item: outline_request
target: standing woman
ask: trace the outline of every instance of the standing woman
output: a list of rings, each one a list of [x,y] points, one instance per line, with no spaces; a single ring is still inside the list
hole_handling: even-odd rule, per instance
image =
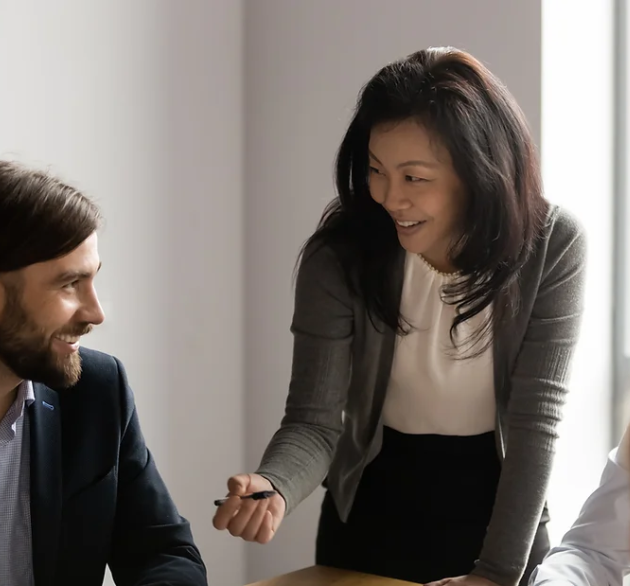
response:
[[[424,583],[513,586],[524,583],[549,548],[545,499],[568,374],[582,312],[585,247],[583,233],[574,218],[544,199],[536,150],[522,113],[505,87],[475,58],[452,47],[422,50],[381,69],[362,90],[355,113],[338,152],[336,175],[338,197],[328,206],[317,229],[305,245],[299,267],[293,323],[294,347],[292,374],[285,415],[255,474],[233,476],[228,482],[231,497],[216,511],[215,526],[250,541],[269,542],[283,518],[323,481],[326,489],[319,522],[316,563]],[[242,500],[237,496],[274,488],[279,493],[268,500]]]

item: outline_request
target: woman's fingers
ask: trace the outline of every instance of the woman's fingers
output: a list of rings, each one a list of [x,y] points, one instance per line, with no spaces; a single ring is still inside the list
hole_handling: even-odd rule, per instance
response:
[[[268,506],[268,501],[264,500],[265,501],[260,501],[254,512],[252,514],[247,524],[241,533],[241,537],[246,541],[255,541],[263,523],[263,521],[269,509]]]
[[[223,530],[227,529],[230,522],[239,511],[243,500],[237,496],[233,495],[228,497],[225,503],[218,507],[213,520],[213,524],[216,529]]]
[[[267,510],[255,540],[259,543],[264,544],[268,543],[275,535],[274,518],[271,512]]]
[[[230,521],[227,528],[232,536],[241,537],[243,533],[246,529],[256,509],[262,506],[263,502],[249,499],[242,499],[240,508]]]
[[[251,498],[240,498],[257,492],[274,490],[268,480],[256,474],[236,475],[228,480],[229,495],[225,502],[218,507],[213,520],[213,524],[216,529],[223,530],[227,529],[231,535],[242,538],[247,541],[255,541],[259,543],[267,543],[273,538],[284,516],[286,509],[286,504],[283,497],[279,494],[258,500]]]

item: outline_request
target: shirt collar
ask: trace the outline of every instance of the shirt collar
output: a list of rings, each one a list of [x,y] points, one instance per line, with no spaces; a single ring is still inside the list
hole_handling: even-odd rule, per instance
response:
[[[31,380],[27,380],[22,382],[18,387],[17,400],[18,404],[22,403],[28,408],[35,400],[34,388]]]
[[[9,409],[0,423],[0,444],[5,444],[11,441],[15,436],[17,428],[17,421],[24,415],[25,409],[29,407],[35,400],[34,389],[31,381],[23,381],[17,388],[17,394],[14,402]]]

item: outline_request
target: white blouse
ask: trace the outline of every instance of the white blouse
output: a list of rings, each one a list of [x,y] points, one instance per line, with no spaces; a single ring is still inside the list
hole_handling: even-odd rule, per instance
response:
[[[442,287],[456,278],[455,274],[440,273],[417,254],[407,253],[401,305],[401,314],[413,328],[406,336],[398,336],[383,412],[384,424],[403,433],[468,436],[494,431],[496,409],[494,389],[492,344],[479,357],[456,359],[471,352],[471,346],[464,343],[454,348],[450,338],[450,331],[457,308],[443,301]],[[464,341],[477,330],[489,314],[486,310],[459,326],[456,339]]]

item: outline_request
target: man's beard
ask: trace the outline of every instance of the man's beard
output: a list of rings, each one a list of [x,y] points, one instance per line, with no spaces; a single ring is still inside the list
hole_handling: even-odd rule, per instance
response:
[[[20,299],[20,290],[16,287],[6,287],[6,302],[0,323],[0,361],[21,379],[39,382],[51,387],[67,388],[77,384],[81,374],[81,359],[78,352],[63,356],[57,355],[51,348],[52,339],[48,338],[30,317],[21,304]],[[91,328],[90,324],[81,323],[66,331],[59,330],[58,335],[82,335],[89,332]]]

